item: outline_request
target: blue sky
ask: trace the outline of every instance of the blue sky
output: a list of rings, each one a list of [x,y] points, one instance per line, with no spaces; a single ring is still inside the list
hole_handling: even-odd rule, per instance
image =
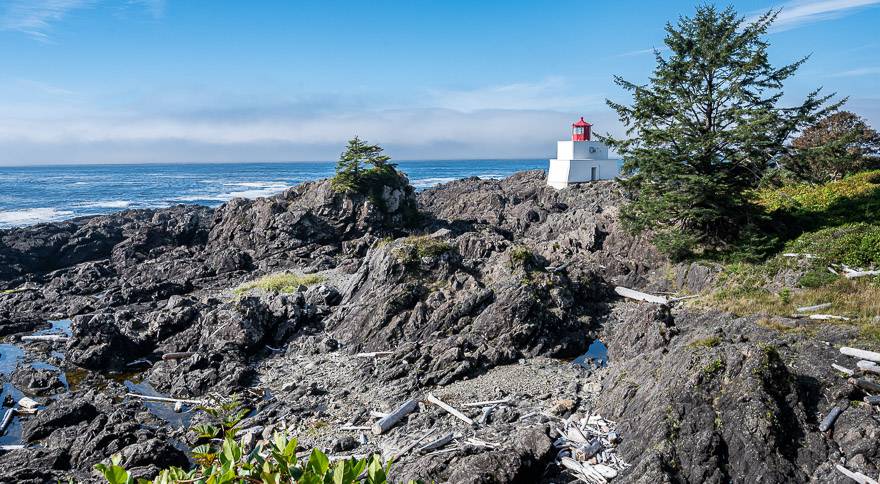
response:
[[[604,99],[627,100],[611,81],[614,74],[643,83],[654,65],[650,49],[662,46],[664,23],[693,12],[695,1],[654,2],[401,0],[341,1],[79,0],[2,0],[0,8],[0,164],[116,162],[277,161],[334,159],[352,134],[383,144],[393,156],[402,159],[548,157],[577,115],[584,115],[601,132],[621,132],[616,118],[604,104]],[[749,17],[769,8],[783,8],[770,39],[772,59],[777,65],[811,53],[811,59],[788,85],[788,98],[794,101],[818,85],[851,98],[848,106],[880,129],[880,33],[880,0],[800,0],[781,2],[751,0],[732,3],[739,12]]]

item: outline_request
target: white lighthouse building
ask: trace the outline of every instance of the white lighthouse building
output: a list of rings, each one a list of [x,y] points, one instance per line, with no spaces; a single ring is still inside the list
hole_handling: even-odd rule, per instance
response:
[[[582,116],[579,121],[572,125],[572,136],[570,141],[557,141],[557,158],[550,160],[547,181],[548,185],[558,189],[565,188],[572,184],[607,179],[612,179],[619,175],[618,160],[608,158],[608,146],[598,141],[591,141],[591,124],[586,122]]]

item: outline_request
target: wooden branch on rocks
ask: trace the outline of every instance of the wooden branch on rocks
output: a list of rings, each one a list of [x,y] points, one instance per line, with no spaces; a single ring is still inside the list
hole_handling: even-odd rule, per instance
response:
[[[852,378],[848,381],[853,385],[864,390],[876,393],[880,393],[880,385],[872,381],[865,378],[860,378],[856,379]]]
[[[830,266],[826,268],[828,271],[835,275],[839,275],[839,273],[831,267]]]
[[[659,304],[668,304],[669,300],[664,296],[659,296],[650,294],[619,286],[618,286],[613,290],[619,295],[625,298]]]
[[[860,484],[878,484],[877,481],[861,473],[857,472],[853,472],[839,464],[834,467],[840,472],[854,481]]]
[[[26,446],[21,444],[12,444],[10,445],[0,445],[0,451],[10,451],[15,450],[22,449],[26,448]]]
[[[373,428],[369,426],[367,426],[345,425],[340,427],[339,426],[339,430],[348,431],[365,431],[370,430]]]
[[[369,413],[370,416],[376,418],[381,419],[386,417],[389,415],[386,413],[373,410],[370,410]]]
[[[826,314],[812,314],[807,317],[812,320],[838,320],[849,321],[850,318],[842,316]]]
[[[427,396],[427,401],[436,405],[457,418],[463,421],[469,425],[474,425],[473,420],[469,418],[454,408],[442,401],[436,397],[429,393]]]
[[[876,395],[874,396],[866,396],[864,399],[865,402],[871,405],[880,405],[880,395]]]
[[[162,402],[167,403],[178,403],[178,402],[186,404],[201,405],[204,403],[202,400],[186,399],[179,399],[167,397],[155,396],[131,393],[126,393],[126,396],[143,400],[150,401]]]
[[[492,405],[508,403],[511,401],[511,397],[507,397],[503,399],[494,400],[465,403],[460,406],[464,407],[482,407]]]
[[[880,353],[849,347],[841,347],[840,352],[841,354],[861,359],[862,360],[867,360],[875,362],[880,363]]]
[[[437,439],[426,444],[419,449],[419,453],[432,451],[443,447],[453,440],[454,434],[450,432],[444,435]]]
[[[807,312],[819,310],[828,308],[832,306],[832,303],[822,303],[816,305],[800,307],[796,308],[796,312]]]
[[[857,362],[857,367],[861,372],[866,373],[870,373],[880,375],[880,365],[874,362],[870,361],[864,360]]]
[[[379,435],[387,431],[399,422],[404,417],[418,408],[418,399],[411,399],[404,403],[397,409],[375,423],[371,428],[374,434]]]
[[[835,364],[831,364],[832,368],[838,371],[847,375],[848,376],[853,376],[855,372],[855,371],[842,366]]]
[[[167,361],[170,360],[186,359],[196,354],[195,352],[173,352],[171,353],[166,353],[162,355],[162,359]]]
[[[842,413],[843,409],[839,406],[835,406],[825,417],[822,421],[819,426],[819,430],[822,432],[828,431],[833,427],[834,423],[841,413]]]
[[[424,435],[415,440],[399,451],[394,454],[391,458],[391,460],[395,461],[408,453],[420,443],[430,436],[434,434],[436,430],[432,428]]]
[[[783,257],[787,257],[791,258],[796,257],[803,257],[808,259],[815,258],[815,255],[807,253],[782,253]]]
[[[62,335],[51,334],[49,335],[31,335],[21,336],[20,341],[37,341],[60,342],[65,342],[69,340],[69,337]]]
[[[6,429],[10,424],[15,413],[15,408],[11,408],[6,411],[2,420],[0,420],[0,435],[4,434]]]
[[[35,408],[39,406],[38,402],[28,397],[25,396],[18,400],[18,405],[23,408]]]
[[[860,270],[847,270],[844,274],[846,278],[850,279],[862,277],[867,276],[873,276],[880,275],[880,270],[858,271]]]
[[[370,352],[358,353],[352,356],[356,358],[370,358],[389,355],[393,354],[393,351],[376,351],[374,352]]]

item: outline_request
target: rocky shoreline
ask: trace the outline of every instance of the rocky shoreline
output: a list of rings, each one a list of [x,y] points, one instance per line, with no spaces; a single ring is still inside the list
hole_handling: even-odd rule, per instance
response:
[[[333,192],[327,181],[307,183],[270,198],[232,201],[216,209],[194,206],[141,210],[0,231],[0,363],[6,408],[25,394],[41,403],[35,415],[17,415],[0,444],[27,446],[0,452],[0,482],[92,481],[92,466],[119,452],[126,467],[143,478],[168,465],[187,465],[192,437],[186,426],[203,418],[192,406],[144,402],[128,392],[195,400],[238,394],[252,410],[242,424],[251,445],[280,429],[290,429],[304,447],[319,446],[332,455],[396,454],[429,431],[455,436],[446,448],[409,452],[395,459],[394,479],[421,478],[454,483],[564,483],[576,481],[556,460],[560,423],[596,414],[616,423],[619,457],[630,465],[613,482],[848,482],[833,467],[842,461],[872,476],[878,473],[880,423],[871,407],[850,402],[861,398],[827,365],[841,358],[835,348],[853,339],[853,328],[827,323],[816,337],[771,329],[756,316],[738,318],[718,312],[641,303],[615,297],[616,284],[658,292],[698,293],[712,283],[713,270],[705,265],[671,265],[644,239],[623,232],[616,214],[623,198],[614,182],[596,182],[558,191],[545,186],[542,172],[533,170],[501,180],[464,179],[421,192],[387,188],[379,200]],[[434,406],[424,405],[382,436],[368,431],[376,412],[390,412],[405,401],[431,393],[477,422],[472,426]],[[317,275],[321,281],[287,294],[232,290],[263,275],[285,271]],[[609,365],[571,363],[598,338],[608,347]],[[841,401],[848,406],[831,431],[819,432],[821,417]],[[70,319],[69,339],[22,342],[19,337],[39,331],[64,336]],[[417,204],[421,217],[414,222],[406,209]],[[464,404],[500,400],[504,403],[471,407]],[[171,353],[186,353],[184,358],[162,359]]]

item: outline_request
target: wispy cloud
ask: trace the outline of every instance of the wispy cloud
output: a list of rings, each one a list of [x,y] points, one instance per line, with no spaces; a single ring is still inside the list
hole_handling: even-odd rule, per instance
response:
[[[795,0],[777,6],[781,11],[772,27],[775,32],[790,30],[807,24],[839,18],[853,13],[859,10],[873,5],[880,4],[880,0]]]
[[[51,42],[51,34],[52,26],[62,21],[70,12],[94,7],[99,4],[101,0],[6,0],[6,7],[0,7],[0,30],[20,32],[42,42]],[[134,7],[145,10],[155,18],[163,17],[166,7],[166,0],[129,0],[124,4],[125,8]]]
[[[600,95],[569,94],[576,90],[564,77],[549,77],[541,81],[532,83],[525,82],[483,87],[466,90],[428,90],[428,101],[431,106],[466,112],[491,109],[536,110],[569,110],[573,108],[601,104],[604,98]]]
[[[52,24],[61,20],[72,10],[84,8],[94,5],[94,0],[9,0],[0,15],[0,29],[10,31],[17,31],[28,35],[40,41],[49,41],[48,33]]]
[[[642,49],[630,51],[618,54],[612,57],[631,57],[652,54],[656,51],[664,52],[669,49],[666,47],[657,48],[652,46],[652,48]]]
[[[854,77],[863,76],[880,75],[880,67],[863,67],[865,68],[860,68],[843,71],[831,74],[827,77]]]

